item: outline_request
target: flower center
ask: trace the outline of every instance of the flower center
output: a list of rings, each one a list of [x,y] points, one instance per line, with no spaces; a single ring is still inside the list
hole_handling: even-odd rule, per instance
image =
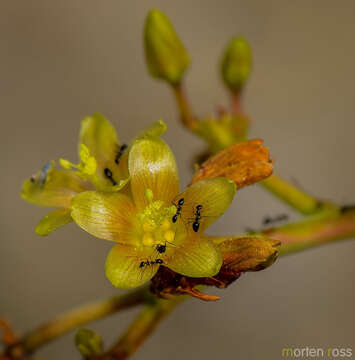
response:
[[[173,243],[175,239],[175,227],[171,220],[176,211],[175,205],[170,206],[166,206],[165,202],[161,200],[157,200],[153,201],[153,192],[148,188],[145,193],[149,203],[138,216],[142,227],[142,234],[141,241],[143,246],[164,245],[167,243]]]

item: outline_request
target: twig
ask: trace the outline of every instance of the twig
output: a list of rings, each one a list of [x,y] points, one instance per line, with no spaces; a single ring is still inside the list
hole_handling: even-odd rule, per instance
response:
[[[314,247],[326,244],[340,240],[349,239],[355,236],[355,210],[350,210],[346,212],[337,211],[335,212],[330,211],[329,213],[325,212],[319,215],[314,215],[303,221],[296,223],[285,225],[281,227],[263,231],[264,234],[276,240],[281,241],[282,245],[280,251],[280,255],[288,255]]]
[[[184,126],[193,131],[195,130],[197,126],[199,121],[196,118],[191,110],[187,99],[185,94],[181,83],[178,84],[173,86],[172,87],[174,93],[177,106],[180,116],[181,121]]]
[[[128,308],[151,301],[152,295],[149,291],[149,287],[144,287],[132,291],[124,295],[111,297],[107,299],[83,306],[62,315],[50,321],[34,330],[29,332],[23,336],[17,344],[8,350],[9,353],[13,352],[15,348],[21,348],[24,353],[28,354],[33,352],[41,346],[50,342],[55,339],[76,328],[93,321],[107,316]]]
[[[321,210],[322,203],[310,195],[278,176],[275,174],[260,182],[261,185],[280,199],[302,214],[305,215],[309,215],[314,214]]]
[[[165,300],[161,299],[157,300],[155,304],[147,305],[137,317],[112,348],[105,354],[97,357],[93,357],[89,360],[106,360],[110,359],[121,360],[126,359],[136,351],[155,329],[163,318],[167,316],[174,308],[188,298],[187,296],[177,296],[170,300]]]

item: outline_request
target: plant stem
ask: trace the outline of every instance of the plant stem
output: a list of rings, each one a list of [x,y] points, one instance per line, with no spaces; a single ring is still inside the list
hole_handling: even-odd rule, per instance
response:
[[[83,306],[73,310],[58,317],[30,332],[24,335],[22,339],[19,340],[19,345],[25,353],[31,353],[41,346],[48,343],[53,340],[74,329],[85,324],[137,305],[148,302],[152,296],[149,290],[148,286],[131,291],[124,295],[111,297],[107,299]]]
[[[321,203],[316,199],[309,195],[280,177],[275,174],[260,182],[262,186],[296,210],[305,215],[310,215],[315,213],[319,211],[321,207]]]
[[[126,359],[135,352],[136,352],[139,347],[155,329],[161,321],[165,317],[178,305],[188,298],[187,296],[177,296],[170,300],[158,299],[155,304],[150,304],[145,306],[141,313],[140,313],[129,327],[109,351],[105,354],[98,357],[94,357],[95,360],[112,359],[121,360]]]
[[[334,211],[324,212],[323,214],[315,215],[305,220],[295,223],[276,228],[263,231],[264,234],[282,243],[280,251],[280,255],[284,255],[291,254],[314,247],[340,240],[349,239],[355,236],[355,210],[350,210],[343,213],[340,211]]]
[[[191,110],[186,97],[181,83],[180,83],[173,86],[172,87],[174,93],[177,106],[178,109],[180,114],[180,118],[183,125],[189,129],[193,131],[197,127],[198,123],[198,121],[193,114]]]

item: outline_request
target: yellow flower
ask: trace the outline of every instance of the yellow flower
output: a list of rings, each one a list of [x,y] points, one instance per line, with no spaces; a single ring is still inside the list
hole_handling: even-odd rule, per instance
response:
[[[179,194],[179,183],[176,163],[173,155],[168,146],[157,135],[137,139],[130,149],[128,162],[131,196],[118,192],[86,191],[74,197],[71,207],[72,218],[82,228],[96,237],[116,242],[108,255],[106,262],[106,275],[114,286],[122,288],[130,288],[138,286],[150,280],[162,264],[180,274],[192,277],[205,277],[217,275],[222,263],[222,257],[219,249],[203,235],[204,230],[220,216],[229,206],[235,194],[236,187],[233,181],[220,177],[198,181]]]
[[[115,129],[105,117],[97,113],[82,120],[79,141],[79,151],[80,163],[76,165],[66,160],[60,159],[60,163],[64,169],[56,169],[54,161],[47,163],[40,172],[25,181],[21,193],[22,198],[37,205],[58,208],[48,214],[40,221],[35,230],[37,234],[45,236],[63,225],[72,221],[70,210],[72,198],[83,191],[94,190],[113,192],[121,190],[128,181],[128,150],[126,145],[120,145]],[[142,137],[151,135],[158,136],[165,131],[165,124],[161,122],[156,122],[138,136]]]

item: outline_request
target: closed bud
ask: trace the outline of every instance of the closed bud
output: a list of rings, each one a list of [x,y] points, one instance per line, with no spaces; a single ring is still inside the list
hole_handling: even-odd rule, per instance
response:
[[[154,9],[149,12],[145,22],[144,35],[144,43],[146,60],[150,74],[154,77],[162,79],[172,84],[176,84],[180,82],[181,78],[190,62],[189,56],[186,50],[175,31],[175,30],[168,17],[159,10]]]
[[[93,331],[89,329],[84,329],[84,328],[78,330],[75,336],[75,342],[76,346],[80,352],[84,357],[87,357],[99,354],[101,353],[103,344],[101,336]]]
[[[243,88],[247,81],[249,77],[251,71],[252,63],[252,56],[251,49],[248,42],[244,38],[240,37],[236,37],[231,41],[226,49],[222,60],[221,69],[223,79],[226,85],[234,92],[239,92]]]

